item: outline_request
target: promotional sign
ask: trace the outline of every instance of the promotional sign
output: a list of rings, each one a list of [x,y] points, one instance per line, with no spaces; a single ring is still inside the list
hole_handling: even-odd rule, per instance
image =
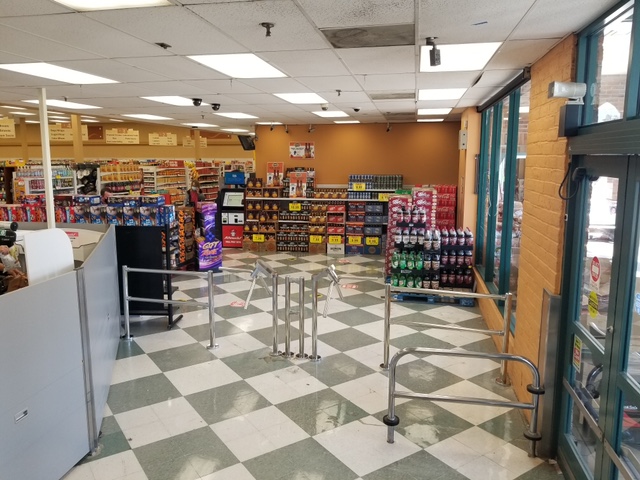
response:
[[[195,139],[192,137],[183,137],[183,147],[189,147],[194,148],[195,146]],[[201,136],[200,139],[200,147],[202,148],[206,148],[207,146],[207,138]]]
[[[307,178],[307,172],[289,172],[290,185],[289,188],[289,198],[306,198]]]
[[[582,343],[581,339],[577,336],[574,337],[573,356],[573,365],[575,369],[579,372],[581,367],[581,361]]]
[[[243,225],[222,225],[222,243],[223,247],[227,248],[242,248],[243,234]]]
[[[140,144],[139,131],[131,129],[123,128],[115,128],[106,131],[106,144]]]
[[[0,138],[15,138],[15,123],[13,119],[0,119]]]
[[[315,150],[314,143],[312,142],[301,143],[291,142],[289,148],[290,158],[305,158],[309,159],[311,158],[315,158]]]
[[[177,146],[177,135],[172,133],[164,132],[157,132],[153,133],[149,133],[148,136],[149,141],[148,142],[150,146]]]
[[[49,133],[51,141],[56,141],[73,142],[73,131],[71,123],[60,123],[49,125]],[[88,125],[81,125],[82,139],[84,141],[88,141],[89,137],[88,132]]]
[[[267,178],[266,187],[280,187],[283,185],[284,171],[284,162],[267,162]]]

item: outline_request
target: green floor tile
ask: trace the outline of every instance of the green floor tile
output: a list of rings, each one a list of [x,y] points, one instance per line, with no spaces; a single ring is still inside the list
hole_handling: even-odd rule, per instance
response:
[[[144,354],[144,351],[132,340],[122,340],[119,342],[118,349],[116,359],[122,359]]]
[[[500,369],[496,367],[496,369],[468,379],[469,381],[486,389],[494,393],[510,400],[515,401],[516,397],[511,386],[506,386],[499,384],[496,380],[500,378]]]
[[[301,364],[300,368],[313,376],[326,385],[330,387],[358,378],[374,373],[374,370],[355,360],[347,355],[340,353],[323,358],[320,362],[309,362]]]
[[[163,374],[158,374],[117,384],[111,386],[107,402],[110,409],[114,414],[120,413],[142,407],[165,401],[172,398],[178,398],[182,395]]]
[[[270,357],[271,348],[244,353],[220,359],[225,364],[244,379],[285,368],[290,367],[292,362],[282,357]]]
[[[496,348],[495,344],[491,338],[487,338],[479,341],[468,344],[463,347],[465,350],[474,352],[491,353],[497,353],[498,351]]]
[[[411,391],[421,393],[430,393],[462,381],[463,379],[420,359],[406,363],[402,363],[396,367],[396,382]]]
[[[467,480],[467,477],[461,474],[425,451],[420,451],[408,457],[369,474],[363,477],[363,480]]]
[[[262,312],[262,310],[250,304],[249,304],[247,308],[243,308],[227,306],[218,306],[214,308],[215,314],[223,319],[235,318],[258,313]]]
[[[354,349],[374,344],[380,342],[377,339],[352,328],[348,328],[333,332],[323,334],[318,336],[318,339],[326,344],[343,352]]]
[[[244,332],[231,323],[225,320],[216,319],[214,328],[216,337],[222,337],[240,333]],[[210,341],[210,336],[209,325],[207,322],[206,324],[198,325],[191,327],[187,327],[182,329],[199,342]]]
[[[239,381],[223,386],[189,395],[185,397],[207,424],[214,424],[226,419],[237,417],[272,405],[254,389],[250,385],[243,381]]]
[[[254,330],[247,332],[247,333],[266,345],[271,346],[273,345],[273,331],[272,327],[268,327],[261,329]],[[284,324],[280,324],[277,329],[277,336],[279,345],[285,343],[285,334],[286,330]],[[294,324],[293,322],[290,330],[291,340],[297,340],[299,334],[298,329],[293,325],[297,325],[297,320]],[[306,332],[307,336],[311,332]],[[279,317],[283,319],[283,316]]]
[[[518,476],[515,480],[561,480],[565,478],[557,465],[553,465],[545,462],[522,475]]]
[[[513,409],[477,426],[493,435],[528,451],[529,442],[524,438],[524,433],[528,428],[521,411]]]
[[[361,293],[357,295],[351,295],[344,298],[343,302],[347,304],[358,308],[362,308],[380,304],[381,300],[365,293]]]
[[[417,331],[422,331],[427,329],[432,328],[425,325],[429,323],[438,325],[442,325],[448,323],[444,321],[434,317],[430,317],[422,313],[415,312],[411,314],[399,316],[392,319],[392,330],[394,325],[403,325],[413,329]]]
[[[155,364],[164,372],[214,360],[215,356],[199,343],[159,351],[147,354]]]
[[[408,347],[419,347],[451,350],[456,346],[422,333],[413,334],[391,339],[390,344],[398,349],[402,349]],[[390,328],[393,329],[393,324]]]
[[[329,314],[330,317],[347,325],[352,327],[361,325],[369,323],[373,320],[379,320],[379,317],[372,316],[370,313],[366,311],[355,309],[339,312]]]

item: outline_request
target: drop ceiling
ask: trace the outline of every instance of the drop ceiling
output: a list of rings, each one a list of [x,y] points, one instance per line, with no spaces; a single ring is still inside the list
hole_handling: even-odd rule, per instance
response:
[[[443,106],[436,101],[417,101],[419,88],[469,88],[444,120],[457,121],[465,108],[481,104],[570,33],[576,32],[617,3],[617,0],[319,0],[171,0],[172,6],[86,12],[77,12],[50,0],[2,0],[0,11],[0,63],[45,62],[117,80],[117,85],[72,85],[0,69],[0,105],[29,106],[21,101],[37,98],[39,87],[46,87],[46,97],[102,107],[80,113],[117,120],[121,115],[146,113],[174,119],[160,123],[176,125],[199,122],[218,124],[222,128],[253,128],[254,122],[278,122],[290,125],[332,123],[332,119],[318,117],[311,112],[320,110],[318,105],[293,105],[273,95],[277,93],[316,93],[327,100],[329,110],[341,110],[362,123],[380,123],[417,120],[417,109]],[[427,37],[437,37],[437,44],[503,42],[483,70],[474,71],[419,73],[420,49]],[[193,61],[188,55],[253,53],[286,74],[287,78],[233,79]],[[220,112],[242,112],[259,118],[248,120],[234,120],[214,115],[210,106],[170,106],[139,97],[175,95],[221,104]],[[333,48],[330,38],[352,35],[357,48]],[[411,44],[397,44],[398,32],[414,32]],[[260,22],[274,23],[268,38]],[[385,33],[393,44],[384,47]],[[8,116],[8,110],[0,108],[0,115]],[[162,41],[168,48],[157,46]]]

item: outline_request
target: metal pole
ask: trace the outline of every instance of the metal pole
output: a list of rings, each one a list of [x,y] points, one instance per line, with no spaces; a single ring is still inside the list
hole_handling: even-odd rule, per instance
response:
[[[384,345],[383,362],[380,366],[384,369],[388,369],[389,365],[390,335],[391,311],[391,284],[385,284],[384,328]]]
[[[45,192],[45,205],[47,221],[47,229],[55,228],[55,210],[53,196],[53,180],[51,162],[51,152],[48,122],[46,88],[39,88],[39,114],[41,141],[43,173]]]
[[[272,318],[273,340],[272,351],[269,356],[278,356],[278,321],[278,274],[274,272],[271,273],[272,289]]]
[[[128,284],[128,269],[126,265],[122,265],[122,274],[123,296],[123,305],[125,320],[125,335],[124,339],[131,340],[130,327],[129,299]]]
[[[394,443],[395,426],[399,423],[399,418],[395,414],[395,389],[396,367],[398,357],[394,357],[389,368],[388,410],[388,414],[383,418],[384,423],[388,425],[387,436],[387,443]]]
[[[317,331],[318,309],[318,278],[314,275],[312,278],[312,285],[311,289],[312,293],[312,355],[308,358],[313,362],[317,361],[321,358],[317,352],[317,337],[318,333]]]
[[[285,335],[284,350],[282,353],[283,356],[288,357],[292,356],[290,347],[291,337],[291,331],[290,333],[291,323],[290,313],[291,305],[291,279],[287,276],[285,279]]]
[[[254,277],[251,284],[250,289],[245,302],[244,309],[246,310],[248,307],[252,294],[256,284],[257,278],[258,277]]]
[[[329,286],[323,312],[323,318],[327,318],[328,312],[329,302],[331,298],[334,286],[334,282],[332,281]]]
[[[214,312],[214,296],[213,292],[214,288],[213,275],[213,271],[209,270],[207,275],[208,287],[208,301],[209,323],[210,343],[208,347],[212,349],[218,348],[219,344],[216,344]]]
[[[305,302],[304,293],[305,285],[305,281],[304,277],[300,277],[299,280],[299,353],[295,356],[298,358],[306,358],[309,356],[305,354],[305,327],[304,323],[305,319],[304,308]]]
[[[505,300],[503,322],[503,330],[504,332],[502,342],[502,353],[507,354],[509,342],[510,326],[512,303],[512,293],[509,292],[505,294]],[[503,359],[501,362],[500,372],[500,376],[497,380],[497,383],[504,386],[511,385],[507,375],[507,361]]]

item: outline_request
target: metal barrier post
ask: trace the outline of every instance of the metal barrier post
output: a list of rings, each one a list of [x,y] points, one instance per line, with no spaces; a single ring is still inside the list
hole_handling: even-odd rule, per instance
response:
[[[129,303],[128,296],[129,298],[128,281],[128,268],[125,264],[122,267],[122,274],[123,296],[123,305],[125,320],[125,334],[124,339],[131,340],[130,327],[130,318]]]
[[[279,356],[278,349],[278,274],[274,272],[271,274],[272,288],[272,318],[273,340],[272,351],[269,356]]]
[[[291,325],[290,311],[291,307],[291,279],[287,276],[285,279],[285,333],[284,351],[282,353],[282,355],[288,358],[292,356],[290,345],[291,339],[291,331],[290,333]]]
[[[299,281],[299,343],[299,353],[295,356],[298,358],[306,358],[309,356],[305,354],[305,347],[304,343],[305,339],[305,324],[304,326],[305,316],[304,311],[305,305],[304,290],[305,286],[305,282],[304,277],[300,277],[298,281]]]
[[[502,342],[502,353],[507,354],[508,352],[509,341],[510,325],[512,309],[512,298],[513,296],[511,292],[505,294],[504,317],[503,331],[504,331]],[[507,375],[507,364],[506,360],[502,360],[500,370],[500,377],[496,381],[499,385],[507,386],[511,384]]]
[[[321,359],[317,351],[317,342],[318,330],[317,326],[318,314],[318,287],[319,277],[316,275],[312,275],[312,286],[311,290],[312,292],[312,354],[308,357],[313,363]]]
[[[213,271],[207,271],[208,293],[208,300],[209,304],[208,308],[209,318],[209,324],[210,342],[207,348],[213,349],[218,348],[219,344],[216,344],[215,326],[215,322],[214,315],[215,317],[214,306],[214,292]]]
[[[390,335],[391,319],[391,284],[385,284],[385,294],[384,317],[384,343],[383,362],[380,366],[384,369],[387,369],[389,365]]]

